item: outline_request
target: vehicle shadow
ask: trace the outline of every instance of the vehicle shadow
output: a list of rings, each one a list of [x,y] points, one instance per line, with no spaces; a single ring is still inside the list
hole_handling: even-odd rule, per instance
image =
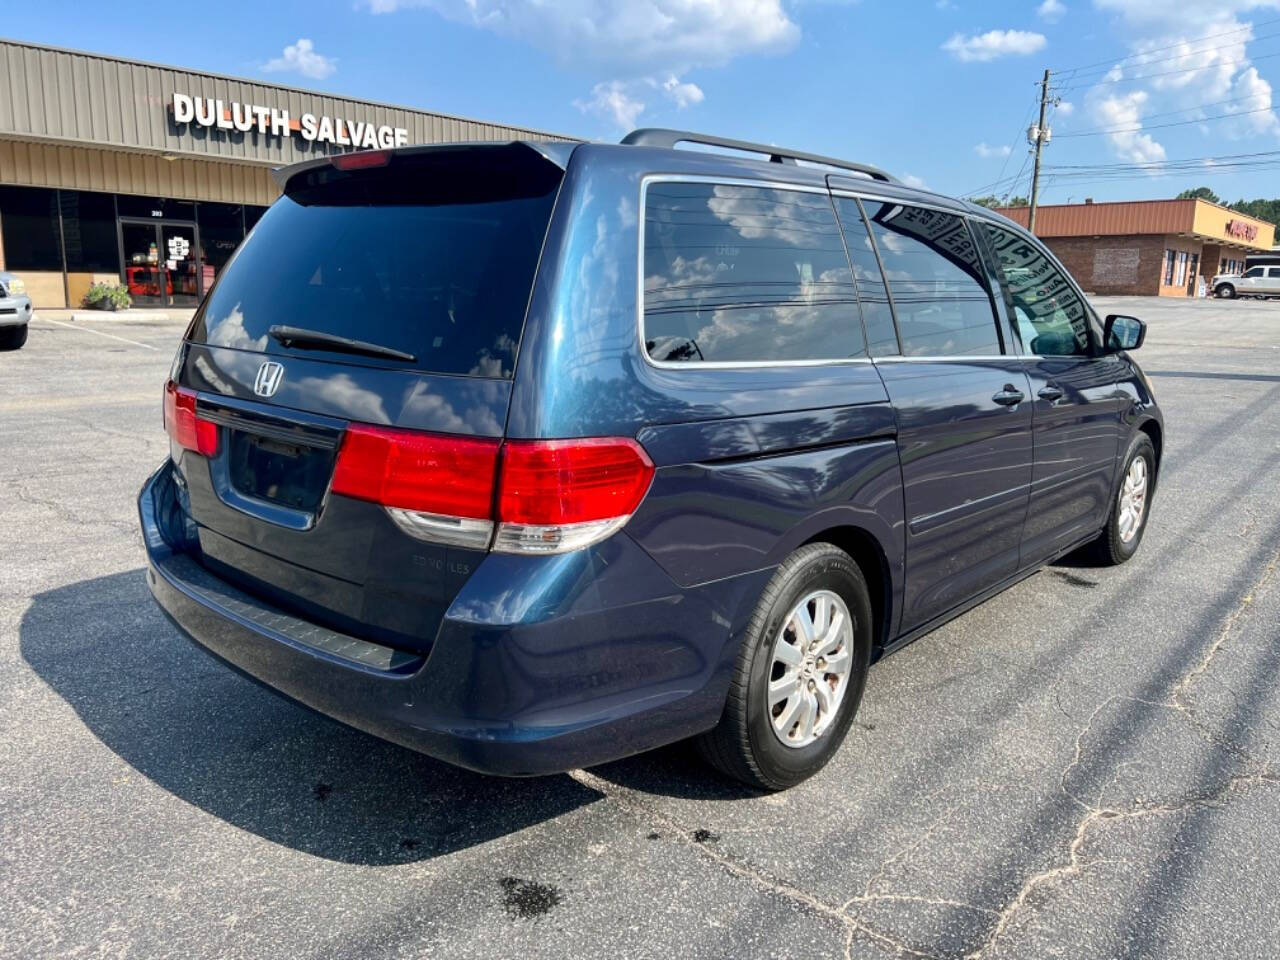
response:
[[[282,845],[331,860],[371,865],[411,862],[446,854],[516,832],[601,799],[601,795],[566,776],[518,780],[486,777],[456,768],[352,729],[278,697],[235,673],[187,642],[151,602],[141,569],[67,585],[35,596],[20,625],[20,650],[34,671],[71,706],[94,735],[141,774],[191,804],[235,826]]]

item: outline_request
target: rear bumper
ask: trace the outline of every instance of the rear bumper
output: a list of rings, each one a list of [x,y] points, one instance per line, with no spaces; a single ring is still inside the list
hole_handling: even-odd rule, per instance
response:
[[[30,321],[32,314],[32,303],[28,296],[24,295],[13,297],[0,297],[0,327],[7,326],[18,326],[25,325]]]
[[[452,603],[428,655],[403,652],[345,636],[277,610],[209,573],[183,548],[173,530],[182,523],[168,462],[147,481],[139,496],[139,512],[148,558],[147,580],[156,603],[186,636],[247,676],[300,703],[354,727],[459,766],[497,775],[540,775],[605,762],[690,736],[714,726],[722,711],[738,636],[770,571],[764,570],[682,591],[623,533],[589,550],[553,557],[487,556]]]

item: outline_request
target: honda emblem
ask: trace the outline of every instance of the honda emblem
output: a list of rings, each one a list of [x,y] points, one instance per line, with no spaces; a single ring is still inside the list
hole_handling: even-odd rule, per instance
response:
[[[283,378],[284,368],[279,362],[271,361],[266,361],[260,367],[257,373],[254,385],[254,393],[260,397],[269,398],[276,393]]]

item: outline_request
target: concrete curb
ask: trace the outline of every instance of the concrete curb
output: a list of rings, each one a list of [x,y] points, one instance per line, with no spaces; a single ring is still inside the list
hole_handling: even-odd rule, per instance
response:
[[[67,319],[74,322],[99,321],[147,321],[164,323],[172,319],[171,315],[162,311],[127,309],[116,311],[106,311],[94,310],[72,311]]]

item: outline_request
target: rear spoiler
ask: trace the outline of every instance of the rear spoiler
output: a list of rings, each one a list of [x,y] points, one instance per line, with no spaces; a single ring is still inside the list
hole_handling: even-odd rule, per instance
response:
[[[562,170],[566,169],[570,158],[579,141],[535,141],[515,140],[511,141],[475,141],[443,144],[417,145],[368,152],[384,153],[394,157],[501,147],[520,146],[530,149]],[[350,151],[326,156],[272,169],[272,176],[281,191],[286,193],[289,181],[298,174],[331,165],[335,158],[358,156],[363,151]]]

